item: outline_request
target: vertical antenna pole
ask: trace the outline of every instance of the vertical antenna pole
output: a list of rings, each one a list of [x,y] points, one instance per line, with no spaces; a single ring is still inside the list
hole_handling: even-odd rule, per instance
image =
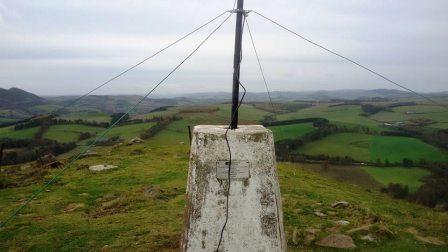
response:
[[[238,116],[239,94],[239,86],[241,56],[242,40],[243,18],[244,0],[238,0],[237,9],[238,11],[236,17],[235,43],[234,58],[234,66],[233,81],[232,100],[231,123],[231,129],[236,129],[238,126]]]

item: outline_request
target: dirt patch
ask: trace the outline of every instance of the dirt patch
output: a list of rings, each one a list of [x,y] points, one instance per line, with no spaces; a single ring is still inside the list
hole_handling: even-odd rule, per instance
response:
[[[353,239],[349,236],[341,234],[334,234],[329,236],[328,236],[321,239],[316,243],[316,245],[324,247],[338,248],[341,249],[353,249],[357,247],[354,243]]]
[[[93,213],[91,214],[92,218],[99,218],[105,216],[112,215],[120,213],[124,213],[128,211],[130,204],[130,199],[126,197],[120,197],[116,198],[115,195],[111,194],[113,195],[106,195],[101,198],[102,199],[97,200],[99,206],[95,209]]]

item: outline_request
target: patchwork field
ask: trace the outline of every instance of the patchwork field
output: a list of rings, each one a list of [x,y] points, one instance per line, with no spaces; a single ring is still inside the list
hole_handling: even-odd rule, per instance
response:
[[[332,107],[329,107],[328,104],[323,104],[304,109],[293,113],[289,113],[283,114],[277,116],[277,120],[285,120],[316,117],[325,118],[329,120],[349,127],[353,127],[359,125],[365,126],[375,131],[380,132],[385,130],[385,128],[381,126],[381,124],[367,117],[361,116],[362,111],[359,105],[348,105]]]
[[[427,170],[419,168],[414,168],[392,167],[363,167],[362,169],[371,175],[372,177],[383,185],[386,186],[391,183],[397,183],[408,186],[410,192],[414,192],[418,190],[418,189],[422,184],[421,179],[425,177],[430,175],[430,172]]]
[[[407,158],[416,161],[423,159],[435,161],[447,161],[448,157],[447,153],[433,146],[427,144],[418,139],[405,137],[376,136],[354,133],[338,133],[314,142],[309,143],[298,150],[297,152],[312,155],[316,155],[323,154],[331,156],[349,156],[359,161],[369,161],[374,162],[378,159],[383,161],[388,160],[391,162],[401,162],[403,158]]]
[[[40,127],[36,127],[20,130],[16,131],[15,132],[14,127],[2,127],[4,128],[0,128],[0,138],[4,138],[21,139],[34,138],[34,135],[38,132],[39,128]]]
[[[75,120],[79,119],[88,121],[105,122],[110,122],[111,118],[108,114],[100,112],[95,112],[92,111],[88,112],[76,112],[61,116],[62,119],[71,120]]]
[[[429,119],[435,123],[429,126],[439,128],[438,123],[448,123],[448,111],[442,107],[430,105],[419,105],[415,106],[405,106],[394,108],[390,111],[383,111],[378,113],[371,116],[372,119],[384,122],[389,122],[408,121],[414,119]]]
[[[98,133],[99,132],[105,130],[104,128],[88,126],[84,125],[53,125],[47,130],[43,136],[44,138],[61,142],[70,142],[74,141],[74,142],[78,141],[79,134],[84,132],[88,132],[92,134]]]
[[[275,141],[278,141],[286,139],[294,139],[304,135],[314,130],[315,130],[312,123],[303,123],[301,124],[286,125],[269,127],[269,129],[273,131]]]

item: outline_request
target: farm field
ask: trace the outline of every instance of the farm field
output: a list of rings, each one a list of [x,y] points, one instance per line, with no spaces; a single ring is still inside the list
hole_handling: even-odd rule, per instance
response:
[[[418,190],[418,189],[422,184],[421,179],[431,174],[428,170],[418,168],[414,168],[392,167],[363,167],[362,169],[372,176],[374,178],[383,185],[386,186],[391,183],[397,183],[408,186],[410,192],[414,192]]]
[[[413,119],[428,119],[433,121],[436,123],[448,123],[448,112],[443,108],[438,106],[426,105],[418,105],[416,106],[405,106],[393,108],[392,111],[382,111],[378,113],[371,116],[371,118],[380,121],[384,122],[388,122],[407,121]]]
[[[294,139],[304,135],[314,130],[316,130],[315,129],[312,123],[304,123],[300,124],[286,125],[269,127],[269,129],[273,131],[275,141],[278,141],[288,139]]]
[[[360,115],[362,111],[359,105],[347,105],[332,107],[330,107],[326,104],[320,104],[322,105],[315,106],[297,111],[298,112],[277,115],[277,120],[285,120],[316,117],[325,118],[332,122],[335,122],[350,127],[354,127],[360,125],[368,127],[372,130],[379,132],[386,130],[381,124],[369,118]]]
[[[88,132],[92,134],[92,135],[98,132],[105,130],[104,128],[88,126],[84,125],[53,125],[47,130],[43,136],[44,138],[61,142],[70,142],[74,141],[74,142],[78,141],[79,134],[84,132]]]
[[[71,120],[75,120],[79,119],[88,121],[105,122],[110,122],[111,118],[108,114],[100,112],[89,111],[87,112],[75,112],[65,115],[61,116],[62,119]]]
[[[148,129],[155,125],[155,123],[151,122],[147,123],[144,123],[127,125],[116,127],[111,130],[106,136],[107,137],[113,137],[118,136],[124,139],[125,140],[131,140],[132,138],[139,137],[141,133],[142,133]]]
[[[323,154],[331,156],[349,156],[358,161],[367,161],[374,162],[378,159],[383,161],[387,160],[391,162],[401,162],[403,158],[407,158],[416,161],[423,159],[434,161],[447,161],[448,157],[447,153],[433,146],[427,144],[417,139],[405,137],[377,136],[355,133],[338,133],[307,144],[296,151],[310,155],[316,155]]]
[[[38,132],[39,128],[40,127],[35,127],[16,131],[15,132],[14,127],[2,127],[4,128],[0,128],[0,138],[4,138],[21,139],[34,138],[34,135]]]

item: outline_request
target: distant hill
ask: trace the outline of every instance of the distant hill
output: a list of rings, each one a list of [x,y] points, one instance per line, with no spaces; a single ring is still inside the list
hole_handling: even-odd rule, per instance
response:
[[[132,105],[138,103],[142,98],[142,96],[136,95],[106,95],[100,96],[96,95],[92,95],[84,98],[69,108],[69,109],[73,110],[95,110],[103,112],[110,114],[127,111]],[[147,113],[151,111],[160,107],[169,106],[175,106],[180,104],[176,99],[170,99],[166,98],[160,99],[151,99],[147,98],[138,106],[137,112],[142,113]],[[54,105],[63,106],[72,103],[78,96],[59,96],[57,97],[47,97],[46,99]]]
[[[42,98],[36,95],[20,89],[16,88],[4,89],[0,88],[0,108],[5,109],[21,110],[25,110],[32,106],[41,105],[45,103],[45,99]]]
[[[358,90],[354,89],[352,90],[333,90],[305,91],[301,92],[275,91],[271,92],[271,97],[276,100],[286,101],[291,100],[313,100],[326,101],[336,99],[354,100],[359,99],[366,99],[377,98],[390,99],[411,98],[415,98],[415,95],[409,92],[399,90],[391,89]],[[216,101],[230,101],[231,97],[231,94],[226,92],[212,92],[208,93],[196,93],[180,95],[182,97],[197,100],[201,100],[205,102]],[[264,91],[259,93],[247,92],[245,100],[248,102],[267,101],[267,95]],[[428,96],[446,96],[448,92],[441,92],[439,93],[427,93]]]

